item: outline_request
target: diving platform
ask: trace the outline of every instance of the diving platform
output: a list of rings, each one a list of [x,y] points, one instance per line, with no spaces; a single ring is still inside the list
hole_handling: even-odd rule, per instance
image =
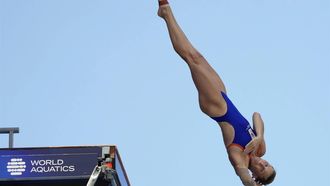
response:
[[[93,186],[131,186],[119,154],[117,147],[113,145],[98,145],[96,146],[74,146],[52,147],[9,148],[0,148],[0,185],[3,186],[55,186]]]

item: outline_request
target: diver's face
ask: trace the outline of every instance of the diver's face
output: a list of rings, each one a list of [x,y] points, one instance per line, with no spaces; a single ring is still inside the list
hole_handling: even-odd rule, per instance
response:
[[[260,177],[267,178],[272,174],[274,170],[273,166],[270,165],[267,161],[262,159],[263,158],[257,157],[252,157],[250,161],[250,170],[252,171],[253,177],[258,178],[262,178]]]

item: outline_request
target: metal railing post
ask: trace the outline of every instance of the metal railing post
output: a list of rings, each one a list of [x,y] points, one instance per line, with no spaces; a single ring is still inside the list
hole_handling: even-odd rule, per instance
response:
[[[9,148],[13,148],[14,140],[14,135],[15,133],[19,133],[19,128],[17,127],[13,127],[15,128],[0,128],[0,134],[9,134]]]

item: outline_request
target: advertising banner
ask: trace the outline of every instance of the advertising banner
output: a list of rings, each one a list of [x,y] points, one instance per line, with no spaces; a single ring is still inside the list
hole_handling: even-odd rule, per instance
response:
[[[92,147],[88,148],[55,148],[27,149],[5,150],[0,150],[0,180],[15,180],[34,179],[38,180],[43,179],[58,179],[56,178],[64,179],[66,178],[71,179],[74,177],[80,178],[78,177],[90,176],[94,168],[97,164],[98,157],[102,156],[102,149],[97,147]]]

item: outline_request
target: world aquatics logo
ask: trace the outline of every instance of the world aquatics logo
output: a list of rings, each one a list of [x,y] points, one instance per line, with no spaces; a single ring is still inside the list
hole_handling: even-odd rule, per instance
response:
[[[7,171],[11,174],[9,175],[16,176],[22,175],[23,171],[24,173],[26,169],[26,162],[24,162],[22,158],[12,158],[7,164]]]

